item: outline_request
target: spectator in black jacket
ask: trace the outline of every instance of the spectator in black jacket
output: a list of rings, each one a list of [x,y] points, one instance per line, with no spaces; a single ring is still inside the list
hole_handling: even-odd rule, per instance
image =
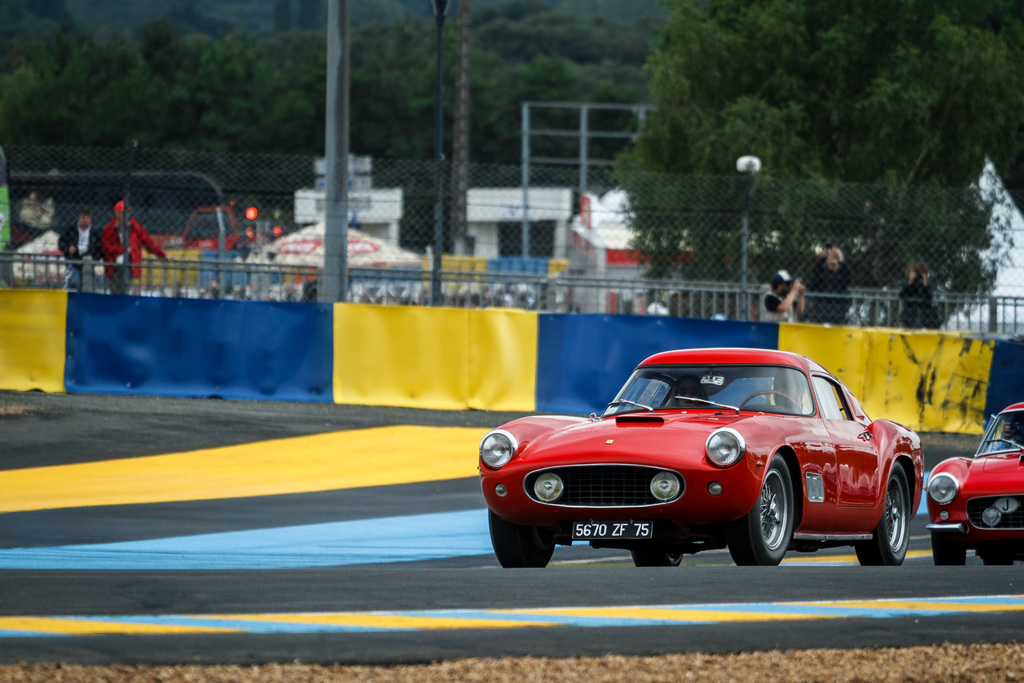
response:
[[[93,226],[91,212],[87,207],[80,207],[78,214],[78,218],[75,224],[65,229],[58,240],[58,248],[67,260],[64,289],[69,290],[80,291],[82,286],[82,258],[87,255],[91,257],[94,263],[102,263],[103,259],[102,236],[102,230]]]
[[[900,317],[903,327],[912,328],[935,328],[940,326],[939,317],[932,300],[932,289],[928,282],[929,269],[925,262],[919,260],[911,263],[907,270],[907,282],[902,288],[899,294],[901,305]]]
[[[851,301],[847,291],[851,280],[851,270],[844,260],[841,249],[827,243],[825,255],[819,258],[814,265],[806,287],[809,300],[809,317],[812,322],[839,324],[846,324],[847,314]]]

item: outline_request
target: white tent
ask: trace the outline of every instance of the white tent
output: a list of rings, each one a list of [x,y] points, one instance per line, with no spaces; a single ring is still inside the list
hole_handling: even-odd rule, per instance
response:
[[[19,280],[30,280],[37,283],[48,282],[58,282],[63,280],[65,271],[62,254],[58,248],[59,234],[53,230],[48,230],[40,236],[16,249],[16,254],[23,257],[33,259],[29,262],[20,258],[14,265],[14,277]]]
[[[386,268],[400,266],[422,266],[422,257],[416,253],[391,244],[355,229],[348,228],[348,268]],[[270,259],[274,263],[289,265],[300,265],[319,266],[323,264],[324,256],[325,222],[320,222],[283,237],[269,244],[259,252],[258,257]]]

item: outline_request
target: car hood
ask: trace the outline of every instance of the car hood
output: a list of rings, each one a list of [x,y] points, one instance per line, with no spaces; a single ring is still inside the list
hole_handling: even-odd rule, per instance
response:
[[[705,440],[716,429],[728,426],[736,427],[742,433],[741,423],[757,421],[757,417],[749,415],[721,414],[703,411],[694,413],[668,414],[630,413],[600,420],[580,423],[561,429],[554,429],[533,439],[524,445],[519,455],[521,462],[553,456],[564,462],[582,462],[631,460],[640,455],[658,456],[668,453],[690,453],[699,458],[703,457]]]
[[[1003,453],[984,456],[983,463],[983,471],[988,474],[1008,474],[1024,472],[1024,454],[1020,451],[1015,451],[1011,453]]]

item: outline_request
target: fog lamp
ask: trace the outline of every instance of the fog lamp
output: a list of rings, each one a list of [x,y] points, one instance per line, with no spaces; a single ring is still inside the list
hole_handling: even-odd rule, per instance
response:
[[[680,479],[674,473],[667,471],[661,471],[654,475],[650,484],[650,490],[653,496],[662,502],[671,500],[678,496],[681,489]]]
[[[539,475],[534,484],[534,492],[539,499],[545,502],[551,502],[557,500],[562,494],[564,487],[561,479],[557,474],[550,472]]]
[[[991,527],[998,525],[1002,517],[1002,513],[994,507],[987,507],[982,514],[982,521],[987,525]]]
[[[713,496],[717,496],[721,494],[723,490],[722,486],[719,482],[713,481],[708,484],[707,490],[709,494]]]

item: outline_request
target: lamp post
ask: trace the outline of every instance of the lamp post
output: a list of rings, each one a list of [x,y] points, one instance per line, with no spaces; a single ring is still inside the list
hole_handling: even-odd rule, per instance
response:
[[[453,0],[431,0],[437,29],[436,46],[435,105],[435,167],[434,180],[436,192],[435,209],[435,229],[433,253],[431,296],[433,306],[442,305],[441,282],[442,254],[444,245],[443,222],[443,206],[444,198],[441,177],[443,150],[443,89],[442,85],[443,65],[443,28],[445,19]]]
[[[743,156],[737,159],[736,166],[738,172],[749,174],[743,207],[741,227],[741,271],[740,276],[741,292],[742,320],[749,321],[750,317],[748,289],[748,252],[749,230],[749,203],[755,177],[761,169],[761,160],[755,156]]]

